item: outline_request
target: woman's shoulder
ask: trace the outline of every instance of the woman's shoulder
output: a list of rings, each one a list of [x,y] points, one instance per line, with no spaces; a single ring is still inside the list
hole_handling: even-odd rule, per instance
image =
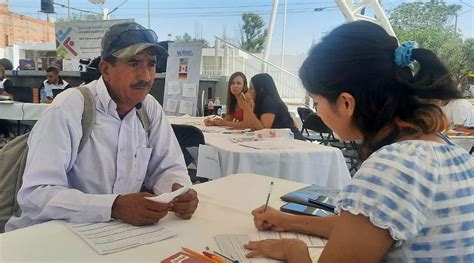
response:
[[[368,159],[362,165],[361,170],[375,168],[383,173],[406,173],[411,170],[410,173],[423,175],[432,174],[437,174],[440,168],[444,171],[455,169],[458,170],[474,168],[474,159],[462,148],[456,145],[420,140],[406,140],[386,145],[370,155]]]

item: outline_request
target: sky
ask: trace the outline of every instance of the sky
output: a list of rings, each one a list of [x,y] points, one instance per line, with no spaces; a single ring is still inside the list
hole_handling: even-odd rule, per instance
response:
[[[167,40],[173,40],[177,36],[187,33],[193,37],[201,37],[213,43],[216,36],[222,37],[225,31],[226,38],[238,39],[239,28],[242,24],[241,16],[242,12],[254,12],[260,14],[267,25],[269,23],[273,0],[146,0],[105,0],[104,4],[99,5],[93,4],[86,0],[55,0],[55,3],[66,5],[70,2],[70,7],[98,13],[102,13],[103,7],[111,10],[118,7],[110,16],[111,19],[133,18],[137,22],[147,27],[149,22],[151,28],[156,31],[160,41]],[[285,53],[306,53],[311,45],[334,28],[346,21],[334,0],[287,0],[287,9],[285,47]],[[462,6],[462,10],[458,12],[458,27],[461,31],[463,38],[474,38],[474,10],[474,0],[445,0],[449,4],[458,4]],[[46,15],[38,12],[40,8],[40,0],[10,0],[10,11],[46,20]],[[280,0],[272,39],[271,53],[280,53],[282,48],[282,41],[284,0]],[[414,2],[413,0],[382,0],[382,5],[386,13],[401,3]],[[58,18],[67,18],[68,10],[55,4],[55,12],[52,16]],[[148,20],[148,2],[150,6],[150,20]],[[315,8],[323,8],[322,11],[314,11]],[[451,22],[454,27],[454,17]],[[71,13],[78,12],[71,9]]]

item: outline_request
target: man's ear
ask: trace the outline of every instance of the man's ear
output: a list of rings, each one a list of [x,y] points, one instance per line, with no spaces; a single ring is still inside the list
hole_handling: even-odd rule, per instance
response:
[[[356,104],[356,100],[355,99],[350,93],[344,92],[340,94],[338,98],[338,102],[343,113],[347,115],[345,116],[351,117],[353,116]]]
[[[99,63],[99,69],[101,73],[104,80],[108,82],[110,82],[110,69],[112,66],[109,62],[102,60]]]

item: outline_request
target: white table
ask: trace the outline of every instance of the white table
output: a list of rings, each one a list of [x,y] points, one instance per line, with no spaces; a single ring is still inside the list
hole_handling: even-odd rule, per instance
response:
[[[16,102],[10,102],[0,101],[0,119],[16,120],[20,121],[23,120],[38,120],[41,116],[44,111],[51,105],[49,104],[30,103]]]
[[[276,208],[283,204],[278,197],[288,192],[305,186],[305,184],[257,175],[249,174],[237,174],[194,186],[198,194],[200,201],[198,209],[192,219],[188,221],[176,218],[173,214],[169,214],[159,222],[164,227],[173,230],[178,233],[175,237],[162,241],[107,255],[99,255],[60,221],[54,221],[33,226],[0,235],[0,262],[132,262],[159,262],[163,259],[179,251],[181,247],[188,247],[196,251],[203,251],[206,245],[217,250],[217,245],[212,237],[217,234],[256,234],[250,210],[264,204],[270,181],[274,181],[273,193],[268,204]],[[310,249],[312,257],[315,263],[322,250],[318,249]],[[262,259],[251,262],[267,262]]]
[[[202,124],[204,118],[194,117],[181,118],[177,117],[168,117],[171,123],[192,125],[201,129],[205,135],[206,146],[200,147],[198,161],[198,176],[206,177],[213,179],[237,173],[255,173],[299,182],[331,187],[340,189],[348,183],[351,179],[344,157],[339,149],[303,141],[291,139],[279,141],[278,145],[284,145],[283,149],[259,150],[245,147],[231,141],[231,137],[246,136],[234,134],[222,134],[229,131],[222,127],[206,127]]]
[[[449,137],[454,143],[470,152],[470,151],[474,145],[474,136],[449,136]]]

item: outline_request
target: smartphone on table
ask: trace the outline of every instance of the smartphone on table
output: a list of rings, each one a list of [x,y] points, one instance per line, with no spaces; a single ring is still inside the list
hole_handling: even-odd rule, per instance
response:
[[[327,210],[331,212],[334,212],[335,206],[335,200],[332,198],[324,195],[320,195],[314,198],[308,198],[308,202],[317,206],[325,210]]]
[[[280,207],[280,211],[293,214],[302,215],[307,215],[323,217],[326,216],[331,216],[335,215],[334,213],[323,209],[304,205],[295,203],[288,203]]]

